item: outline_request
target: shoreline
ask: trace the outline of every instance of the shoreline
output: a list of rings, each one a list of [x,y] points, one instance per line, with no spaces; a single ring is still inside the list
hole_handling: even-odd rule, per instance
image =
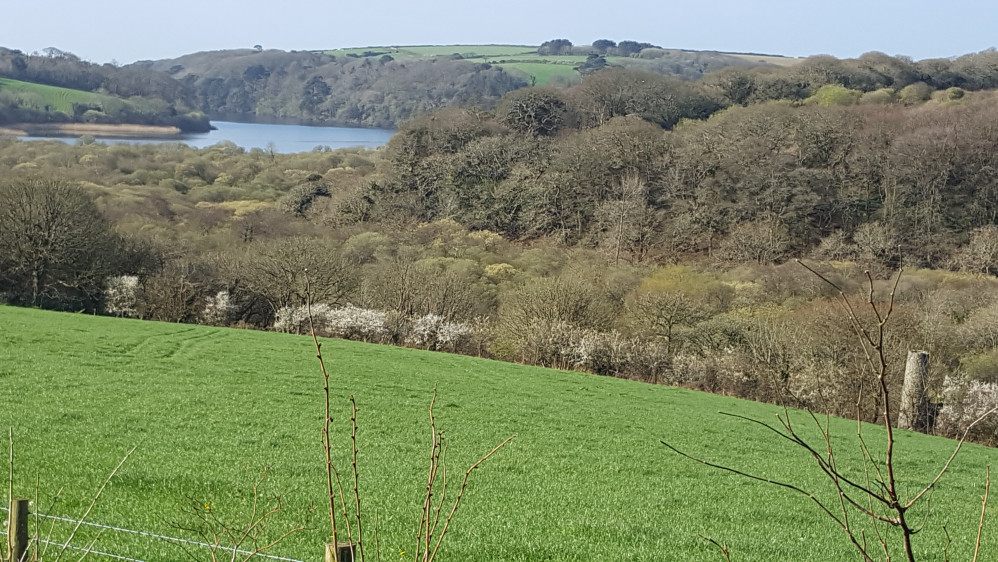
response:
[[[178,137],[182,134],[179,128],[171,126],[162,126],[127,124],[54,123],[18,123],[6,125],[0,125],[0,135],[21,136],[57,136],[61,135],[74,136],[90,135],[96,137],[158,137],[169,138]]]

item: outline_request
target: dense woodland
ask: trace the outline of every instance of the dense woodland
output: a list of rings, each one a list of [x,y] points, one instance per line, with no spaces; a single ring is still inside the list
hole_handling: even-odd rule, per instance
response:
[[[906,349],[926,349],[932,354],[934,399],[943,405],[934,430],[948,435],[998,398],[998,115],[993,91],[987,75],[967,80],[994,52],[948,62],[965,77],[912,82],[919,64],[875,54],[844,62],[821,56],[782,70],[723,70],[695,83],[616,67],[595,72],[569,88],[523,88],[504,94],[494,110],[448,108],[407,121],[384,149],[327,151],[285,155],[222,144],[198,151],[182,145],[142,146],[0,141],[0,295],[9,303],[170,321],[303,331],[306,268],[313,286],[319,330],[326,335],[463,353],[678,385],[877,420],[873,396],[857,405],[857,390],[872,377],[833,289],[792,260],[802,258],[861,302],[869,293],[864,272],[869,270],[877,299],[883,299],[898,268],[904,266],[888,340],[895,386]],[[998,442],[998,423],[978,428],[979,441]]]

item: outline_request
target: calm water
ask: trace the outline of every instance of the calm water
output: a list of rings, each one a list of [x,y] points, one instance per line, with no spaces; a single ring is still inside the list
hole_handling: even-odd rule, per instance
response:
[[[227,140],[247,150],[255,148],[266,149],[272,147],[276,152],[285,153],[308,152],[320,146],[327,146],[333,149],[357,147],[374,148],[385,145],[393,134],[394,130],[271,124],[211,121],[217,129],[207,133],[180,135],[174,138],[98,138],[98,142],[109,143],[152,144],[181,142],[196,148],[204,148]],[[71,144],[77,142],[79,137],[73,136],[50,136],[42,137],[24,136],[20,140],[59,140]]]

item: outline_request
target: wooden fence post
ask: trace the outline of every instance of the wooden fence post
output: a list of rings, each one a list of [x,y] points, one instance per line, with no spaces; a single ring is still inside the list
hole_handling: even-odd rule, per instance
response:
[[[929,353],[924,351],[909,351],[908,354],[899,410],[897,427],[922,432],[928,431],[928,405],[926,393],[926,388],[928,377],[928,368]]]
[[[344,542],[340,542],[335,545],[331,543],[326,543],[325,562],[354,562],[354,546],[352,543]]]
[[[10,557],[12,561],[20,561],[25,559],[25,553],[27,549],[29,540],[28,526],[29,514],[29,500],[25,499],[12,499],[10,504],[8,534],[8,544]]]

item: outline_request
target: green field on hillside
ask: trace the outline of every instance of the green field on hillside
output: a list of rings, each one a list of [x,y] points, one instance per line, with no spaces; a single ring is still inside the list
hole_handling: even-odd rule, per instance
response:
[[[532,54],[536,54],[537,46],[513,45],[435,45],[433,46],[383,46],[340,49],[324,51],[328,54],[339,56],[356,55],[361,56],[368,53],[388,54],[398,59],[413,58],[425,58],[437,56],[447,56],[458,54],[465,58],[473,59],[478,58],[506,56],[516,56]]]
[[[540,86],[549,84],[552,78],[558,76],[564,76],[572,78],[578,78],[580,73],[571,65],[540,62],[512,62],[499,65],[507,71],[524,79],[530,84]]]
[[[131,106],[139,111],[149,111],[154,109],[154,105],[137,98],[126,100],[113,96],[16,80],[0,78],[0,92],[8,92],[19,95],[22,106],[41,111],[58,112],[73,116],[73,104],[101,107],[105,113],[117,111],[126,106]]]
[[[538,55],[536,46],[513,45],[448,45],[436,46],[369,47],[333,50],[324,52],[338,56],[378,56],[389,55],[398,60],[429,58],[439,56],[459,55],[463,58],[475,62],[487,62],[501,67],[535,85],[547,85],[553,76],[563,76],[578,77],[579,73],[574,68],[586,60],[585,56],[560,56]]]
[[[519,437],[475,472],[438,560],[719,560],[719,554],[699,534],[729,543],[734,561],[857,560],[841,533],[810,501],[781,489],[710,470],[669,453],[658,441],[664,438],[683,449],[811,489],[831,501],[830,489],[797,449],[752,425],[717,413],[723,411],[770,421],[779,408],[664,386],[411,350],[327,339],[324,349],[334,391],[336,463],[349,474],[349,395],[356,395],[360,407],[359,462],[369,548],[375,512],[379,520],[381,560],[405,560],[411,555],[428,458],[427,404],[437,384],[437,423],[448,434],[451,489],[469,464],[512,433]],[[89,517],[95,522],[196,540],[184,529],[182,507],[193,502],[234,518],[250,509],[252,480],[268,465],[271,472],[263,493],[283,495],[286,518],[296,517],[307,505],[317,506],[310,531],[291,536],[270,553],[302,560],[319,560],[329,529],[323,519],[324,478],[320,440],[322,398],[321,379],[309,337],[57,313],[0,306],[0,426],[14,428],[17,494],[32,496],[38,475],[42,511],[72,517],[82,513],[92,493],[129,448],[139,446]],[[951,560],[969,560],[976,531],[986,463],[998,460],[994,449],[968,445],[931,499],[933,511],[915,545],[926,559],[941,559],[946,524]],[[951,441],[900,431],[896,453],[904,489],[911,490],[926,482],[953,450]],[[184,554],[166,542],[107,530],[94,548],[144,560],[180,560]],[[835,440],[843,446],[839,464],[856,463],[855,423],[839,419],[832,423]],[[980,560],[998,559],[998,518],[991,509]],[[873,426],[865,432],[869,444],[879,443],[881,432]],[[84,545],[94,534],[87,529],[74,543]],[[43,500],[64,489],[54,508]],[[278,518],[270,528],[275,533],[290,521]],[[52,537],[65,537],[69,529],[59,524]]]
[[[0,91],[4,91],[19,94],[27,94],[36,99],[35,104],[40,104],[43,108],[46,104],[53,110],[71,115],[73,111],[72,104],[90,104],[98,101],[99,96],[89,92],[15,80],[0,77]]]

